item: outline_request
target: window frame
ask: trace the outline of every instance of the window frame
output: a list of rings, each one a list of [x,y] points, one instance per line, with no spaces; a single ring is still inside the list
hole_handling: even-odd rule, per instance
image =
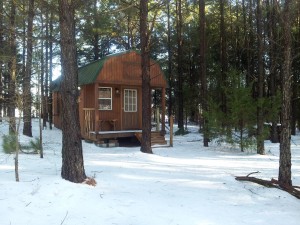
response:
[[[137,89],[133,89],[128,88],[124,89],[124,112],[137,112],[138,110],[137,100],[138,92],[137,94]],[[131,100],[134,100],[131,105],[132,109],[130,111],[129,108],[129,102],[130,101],[126,102],[126,91],[128,91],[132,93],[135,93],[135,96],[131,95],[127,95],[128,101],[131,96]],[[128,106],[127,110],[126,107],[126,106]]]
[[[113,110],[113,106],[112,87],[98,87],[98,110],[105,111],[109,111]],[[103,89],[110,89],[110,98],[100,97],[100,90]],[[107,109],[101,108],[101,104],[100,101],[103,100],[110,100],[110,109]]]

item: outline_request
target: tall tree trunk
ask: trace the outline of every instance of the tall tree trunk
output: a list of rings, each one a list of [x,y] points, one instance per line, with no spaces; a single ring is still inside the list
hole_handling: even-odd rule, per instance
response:
[[[235,67],[240,71],[242,67],[241,66],[241,55],[240,46],[241,48],[240,39],[240,26],[236,26],[235,31],[235,55],[236,53],[235,60]],[[240,19],[240,14],[239,7],[237,7],[235,17],[236,15],[236,20],[239,21]],[[239,4],[238,0],[236,0],[236,3],[234,3],[238,6]],[[233,17],[232,15],[231,18]]]
[[[39,142],[40,146],[40,158],[43,158],[44,152],[42,142],[43,144],[43,135],[42,131],[43,129],[42,122],[41,118],[42,120],[42,108],[41,104],[42,104],[40,88],[41,86],[41,82],[40,75],[38,75],[38,80],[37,97],[38,95],[37,100],[39,105],[38,106],[39,112],[38,110],[39,122],[39,136],[40,144]]]
[[[282,100],[281,115],[282,119],[281,124],[280,150],[279,169],[278,181],[281,187],[288,187],[292,185],[291,174],[291,128],[290,124],[291,116],[291,85],[292,79],[291,66],[292,62],[291,53],[291,18],[290,14],[291,0],[286,0],[284,4],[284,8],[282,18],[283,33],[284,45],[284,56],[282,79]]]
[[[264,71],[263,60],[264,54],[263,50],[262,25],[262,15],[261,4],[261,0],[257,0],[257,33],[258,53],[258,79],[257,83],[258,95],[258,103],[263,97],[264,77]],[[264,139],[263,135],[264,127],[264,123],[263,108],[260,104],[257,108],[257,153],[260,154],[265,154],[264,145]]]
[[[269,86],[270,90],[270,95],[272,99],[273,100],[270,101],[275,102],[276,92],[277,92],[276,88],[277,84],[276,79],[277,75],[276,68],[276,51],[277,51],[275,43],[277,42],[275,39],[276,26],[275,15],[275,9],[274,0],[268,0],[267,3],[269,4],[268,17],[268,26],[269,46],[269,56],[270,63],[269,61],[270,69],[269,67],[270,73],[270,82]],[[272,121],[270,139],[272,143],[278,143],[279,141],[279,137],[277,128],[278,120],[279,119],[275,118]]]
[[[147,18],[148,18],[148,0],[140,0],[140,28],[141,50],[141,58],[142,80],[142,127],[143,127],[142,131],[142,135],[141,152],[148,153],[152,153],[151,142],[151,99],[150,76],[150,49],[149,38]]]
[[[62,75],[61,91],[62,103],[62,165],[61,176],[65,179],[77,183],[83,182],[86,178],[84,166],[80,128],[78,105],[77,100],[79,95],[78,86],[78,75],[76,55],[75,26],[75,1],[65,0],[59,0],[60,35],[61,37],[61,53]]]
[[[48,115],[49,110],[48,106],[49,92],[49,8],[48,3],[45,8],[46,9],[45,16],[46,20],[45,25],[45,40],[45,59],[44,63],[45,73],[45,77],[44,75],[45,80],[44,89],[45,93],[44,102],[45,100],[44,107],[44,114],[45,122],[49,122],[49,113]]]
[[[295,57],[293,61],[292,67],[293,73],[292,94],[291,106],[292,108],[291,132],[291,135],[296,135],[297,127],[297,119],[299,119],[299,112],[300,102],[298,97],[299,95],[299,85],[298,81],[300,77],[299,73],[300,69],[300,61],[299,57]],[[300,47],[300,5],[298,2],[298,7],[296,11],[296,22],[294,26],[297,30],[297,32],[295,32],[295,40],[293,46],[292,44],[292,49],[295,49],[292,54],[292,58],[294,55],[298,55],[298,50]]]
[[[32,137],[32,132],[31,113],[32,100],[31,91],[31,75],[32,59],[33,39],[32,41],[33,35],[33,29],[34,7],[34,0],[29,0],[28,16],[27,39],[27,50],[26,65],[25,74],[23,82],[23,103],[24,117],[23,134],[27,136]]]
[[[47,113],[44,111],[46,111],[45,90],[45,68],[44,51],[44,41],[45,37],[43,36],[42,36],[41,45],[41,59],[40,57],[41,63],[41,78],[40,76],[41,82],[40,81],[41,85],[41,102],[43,123],[43,128],[44,130],[47,126],[46,121],[47,123],[47,116],[46,118]],[[41,26],[43,30],[44,28],[44,21],[43,12],[41,15]]]
[[[184,114],[183,93],[183,45],[182,28],[183,24],[182,11],[182,0],[177,0],[177,46],[178,50],[177,57],[177,63],[178,69],[177,67],[178,75],[178,79],[177,83],[178,85],[177,89],[178,109],[178,127],[181,132],[183,132],[184,128]]]
[[[246,10],[246,5],[245,0],[242,0],[242,6],[243,24],[243,37],[244,41],[243,45],[246,50],[247,48],[246,55],[244,52],[243,57],[244,60],[246,57],[246,60],[244,61],[248,62],[248,53],[249,51],[247,47],[248,47],[248,41],[249,43],[248,36],[249,36],[248,33],[247,19]],[[246,86],[248,87],[250,83],[249,80],[248,67],[246,63],[243,65],[245,70],[245,76]]]
[[[172,59],[171,40],[171,30],[170,21],[171,17],[170,12],[170,1],[167,1],[167,14],[168,18],[167,22],[168,32],[167,30],[168,38],[167,36],[168,50],[168,83],[169,81],[168,95],[169,99],[168,100],[168,114],[169,118],[172,116],[173,112],[173,96],[172,92],[173,88],[173,84],[172,65]]]
[[[249,27],[248,28],[248,33],[246,33],[246,38],[245,36],[246,41],[247,57],[246,56],[247,64],[246,83],[247,86],[249,86],[253,80],[254,68],[254,59],[252,47],[254,44],[254,40],[253,21],[253,10],[252,12],[253,4],[253,0],[249,0],[249,6],[248,8],[249,12],[249,16],[247,22]],[[245,28],[247,26],[246,24]]]
[[[53,20],[54,14],[52,9],[50,13],[49,30],[49,77],[50,87],[51,87],[52,86],[53,68]],[[50,130],[52,129],[53,117],[53,108],[52,110],[53,105],[52,92],[51,88],[50,88],[49,97],[49,126]]]
[[[225,19],[225,5],[227,1],[228,0],[220,0],[220,51],[221,71],[221,85],[220,83],[221,89],[220,93],[221,103],[221,108],[222,112],[226,114],[227,112],[227,102],[225,93],[224,88],[226,87],[227,79],[227,73],[228,67],[227,62],[228,64],[227,53],[227,42],[226,38]]]
[[[99,35],[98,31],[99,27],[98,26],[99,22],[98,24],[97,13],[98,13],[97,10],[97,2],[99,1],[95,0],[94,0],[94,4],[93,9],[94,9],[93,16],[94,22],[93,20],[94,24],[94,28],[93,43],[94,60],[98,60],[99,58]]]
[[[26,19],[22,20],[22,25],[23,31],[20,37],[22,38],[22,52],[21,69],[22,67],[20,75],[23,77],[23,80],[25,76],[26,62],[26,29]],[[27,3],[26,0],[22,0],[22,7],[21,14],[25,16],[26,14]],[[22,86],[23,84],[23,90],[24,88],[24,82],[21,82]],[[28,17],[28,13],[27,11],[27,15]],[[24,108],[21,109],[24,110]],[[23,119],[24,121],[24,118]]]
[[[297,128],[299,132],[300,129],[300,99],[297,97],[300,95],[300,91],[299,86],[297,81],[300,79],[300,57],[296,57],[294,60],[293,65],[293,71],[295,71],[293,75],[294,84],[293,91],[293,95],[292,99],[293,109],[292,116],[293,114],[293,120],[295,120],[295,132],[296,134]],[[295,27],[297,27],[297,33],[295,43],[295,47],[292,47],[297,50],[293,53],[297,55],[298,53],[298,49],[300,49],[300,5],[299,3],[296,12],[297,10],[297,23]],[[292,131],[292,136],[293,134],[293,129]]]
[[[3,91],[3,76],[3,61],[1,56],[0,58],[0,122],[2,122],[3,112],[2,114],[3,106],[3,98],[4,100]],[[4,26],[3,21],[4,23],[3,17],[3,13],[0,13],[0,55],[2,55],[4,51],[3,45],[4,35]],[[3,0],[0,0],[0,12],[3,12],[4,9],[3,4]]]
[[[10,57],[9,68],[10,74],[9,78],[8,97],[8,105],[9,127],[9,133],[11,134],[15,134],[16,132],[16,122],[15,118],[16,100],[16,79],[17,61],[17,57],[16,36],[16,29],[15,25],[16,21],[16,5],[14,0],[11,0],[10,23],[10,35],[9,39],[10,43]]]
[[[208,102],[207,87],[206,66],[206,28],[205,7],[205,0],[199,0],[199,9],[200,27],[199,31],[200,39],[200,73],[201,93],[201,100],[203,112],[205,115],[208,110]],[[204,118],[203,123],[203,145],[208,148],[208,141],[209,143],[208,134],[208,122],[206,118]]]

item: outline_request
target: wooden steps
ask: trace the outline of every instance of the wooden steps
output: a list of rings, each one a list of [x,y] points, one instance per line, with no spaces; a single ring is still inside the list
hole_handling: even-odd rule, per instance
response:
[[[151,146],[156,145],[166,145],[167,143],[167,141],[166,141],[164,136],[160,134],[160,132],[159,131],[155,132],[152,131],[151,134]],[[142,132],[136,132],[135,135],[140,142],[142,141]]]

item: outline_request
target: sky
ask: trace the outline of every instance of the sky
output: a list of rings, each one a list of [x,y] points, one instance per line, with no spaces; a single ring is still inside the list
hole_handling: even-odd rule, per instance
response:
[[[278,225],[300,225],[300,200],[283,191],[273,188],[268,188],[249,182],[236,181],[234,176],[244,176],[252,172],[259,172],[252,176],[269,180],[278,177],[279,145],[265,141],[266,155],[258,155],[253,151],[242,152],[237,148],[212,142],[208,148],[202,147],[202,136],[197,132],[198,126],[188,126],[189,134],[184,136],[174,136],[174,147],[153,147],[154,154],[145,154],[140,152],[138,147],[122,147],[102,148],[90,143],[83,142],[83,151],[86,174],[96,180],[97,186],[92,186],[72,183],[61,178],[61,131],[55,128],[43,130],[44,159],[40,159],[38,154],[20,154],[19,162],[20,182],[15,182],[14,167],[14,155],[5,154],[2,150],[2,137],[0,141],[0,199],[1,225],[144,225],[263,225],[267,224]],[[300,136],[292,136],[292,180],[294,185],[300,186]],[[8,132],[7,124],[3,121],[0,125],[0,137]],[[38,138],[38,122],[33,121],[33,135]],[[31,139],[20,135],[21,144],[27,144]],[[166,139],[170,138],[167,133]]]

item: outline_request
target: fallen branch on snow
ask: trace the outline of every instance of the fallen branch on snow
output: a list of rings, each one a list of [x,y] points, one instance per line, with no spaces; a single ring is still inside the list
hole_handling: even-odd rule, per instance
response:
[[[235,179],[239,181],[247,181],[255,183],[269,188],[276,188],[285,191],[299,199],[300,199],[300,191],[298,186],[293,186],[283,187],[279,186],[279,182],[277,180],[272,178],[271,180],[265,180],[258,178],[254,177],[250,177],[250,175],[255,173],[259,173],[259,171],[250,173],[246,176],[236,176]]]

